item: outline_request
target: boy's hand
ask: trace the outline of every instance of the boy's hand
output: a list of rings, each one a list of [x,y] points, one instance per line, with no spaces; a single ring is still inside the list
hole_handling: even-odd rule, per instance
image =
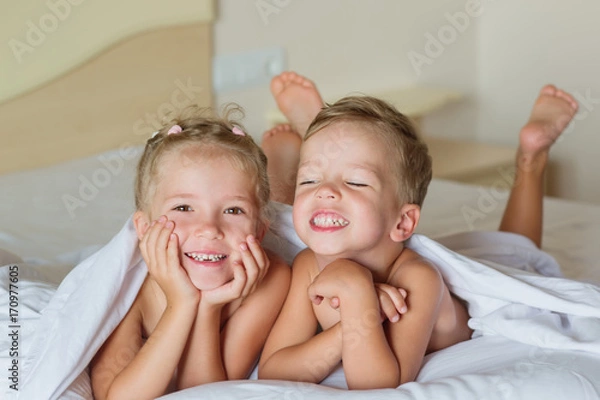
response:
[[[375,287],[379,301],[382,323],[387,319],[393,323],[399,321],[401,315],[407,312],[407,307],[405,299],[406,299],[407,293],[404,289],[381,283],[376,283]]]
[[[193,284],[189,278],[185,270],[180,264],[178,237],[173,231],[175,226],[173,221],[168,221],[165,216],[161,216],[158,220],[154,221],[151,226],[144,235],[139,244],[139,248],[146,263],[151,276],[159,285],[165,294],[168,303],[177,304],[188,304],[194,301],[198,302],[200,297],[200,292]]]
[[[349,260],[340,259],[333,262],[325,267],[315,278],[308,288],[308,294],[310,299],[315,305],[319,305],[324,299],[328,300],[331,307],[337,309],[343,302],[343,297],[358,295],[358,291],[362,289],[374,290],[372,276],[369,270],[359,264]]]
[[[217,288],[202,292],[202,304],[223,305],[240,298],[245,298],[251,294],[261,282],[268,270],[270,262],[268,257],[254,236],[249,235],[244,243],[240,244],[241,263],[236,262],[232,265],[234,278],[232,280]]]

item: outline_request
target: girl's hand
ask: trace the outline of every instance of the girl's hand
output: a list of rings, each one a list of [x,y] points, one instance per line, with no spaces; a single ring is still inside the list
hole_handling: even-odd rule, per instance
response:
[[[269,268],[270,262],[268,257],[254,236],[249,235],[244,243],[240,244],[241,258],[241,263],[235,262],[232,267],[234,276],[232,280],[217,288],[202,292],[202,304],[220,305],[224,305],[238,299],[243,299],[252,293],[260,283],[266,274]]]
[[[375,287],[379,301],[382,322],[384,322],[386,319],[393,323],[399,321],[401,315],[407,312],[407,306],[405,301],[407,293],[404,289],[395,287],[384,283],[376,283]]]
[[[173,221],[168,221],[165,216],[161,216],[158,220],[153,222],[151,226],[144,235],[139,245],[142,255],[147,265],[151,277],[159,284],[165,295],[169,304],[197,304],[200,298],[200,292],[193,284],[189,278],[186,271],[181,265],[179,257],[179,250],[178,237],[173,231],[175,226]]]
[[[246,272],[247,278],[246,284],[240,297],[245,298],[255,291],[268,271],[270,264],[270,260],[260,244],[253,235],[248,235],[245,242],[240,244],[242,262]]]

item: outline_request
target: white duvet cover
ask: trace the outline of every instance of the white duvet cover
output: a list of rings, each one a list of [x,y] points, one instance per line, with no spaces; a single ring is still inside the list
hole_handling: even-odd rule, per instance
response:
[[[485,260],[485,264],[452,251],[422,235],[415,235],[407,245],[438,266],[451,290],[467,302],[471,318],[468,324],[475,330],[474,339],[429,356],[417,383],[402,386],[397,390],[374,390],[358,392],[334,390],[329,387],[344,387],[343,371],[337,371],[321,385],[306,385],[288,382],[229,382],[202,386],[173,394],[166,398],[202,398],[213,395],[219,398],[261,398],[286,395],[326,398],[336,395],[370,398],[374,397],[407,398],[485,398],[493,393],[503,396],[510,391],[512,398],[532,393],[547,399],[562,399],[559,393],[579,394],[576,398],[596,398],[600,392],[600,289],[594,285],[553,277],[548,277],[497,263],[512,259],[533,269],[558,273],[557,265],[551,257],[539,251],[527,240],[512,234],[490,233],[484,242],[496,244],[489,255],[479,236],[463,235],[446,239],[474,257]],[[86,368],[94,354],[128,310],[147,272],[137,248],[137,237],[129,220],[122,230],[109,244],[77,266],[63,281],[28,335],[23,329],[20,395],[25,399],[91,398]],[[16,263],[24,275],[19,277],[25,289],[46,294],[37,307],[38,311],[53,291],[34,275],[40,267],[29,270],[26,265]],[[3,283],[10,275],[11,266],[2,269]],[[280,237],[280,246],[287,246],[288,237]],[[562,388],[549,389],[549,381]],[[24,326],[28,315],[20,314]],[[31,312],[35,321],[34,303]],[[294,232],[288,232],[293,241]],[[21,292],[30,301],[29,294]]]
[[[20,392],[22,399],[70,398],[91,399],[87,362],[127,310],[146,270],[131,241],[121,239],[129,235],[126,226],[119,239],[80,265],[56,292],[57,287],[72,267],[106,244],[132,212],[132,187],[135,159],[125,159],[117,151],[45,169],[0,177],[0,248],[12,252],[0,251],[0,275],[0,369],[6,373],[0,391],[10,398]],[[164,396],[171,399],[212,398],[303,399],[307,398],[482,399],[600,399],[600,370],[598,312],[598,287],[556,278],[546,278],[505,266],[516,266],[556,276],[558,264],[526,243],[502,234],[455,235],[440,242],[473,258],[491,259],[497,263],[489,267],[469,261],[420,235],[410,242],[438,263],[453,291],[469,301],[472,326],[477,329],[476,338],[428,356],[416,381],[395,389],[366,391],[339,390],[346,386],[342,369],[338,369],[320,385],[289,382],[248,380],[210,384]],[[547,198],[543,247],[559,261],[561,270],[567,277],[600,284],[597,239],[600,235],[600,207]],[[445,234],[478,229],[495,230],[506,196],[498,191],[433,180],[418,232],[439,238]],[[284,212],[279,212],[279,230],[268,245],[279,248],[289,260],[302,245],[287,234],[291,222]],[[16,265],[18,269],[18,319],[12,323],[10,283]],[[14,360],[18,365],[18,392],[10,388]],[[18,356],[13,356],[13,331],[16,329]],[[88,193],[85,182],[103,183]],[[67,203],[70,196],[82,202]],[[105,182],[93,178],[110,176]]]

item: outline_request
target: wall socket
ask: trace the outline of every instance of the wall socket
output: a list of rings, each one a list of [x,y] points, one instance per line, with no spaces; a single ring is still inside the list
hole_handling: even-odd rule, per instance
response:
[[[215,93],[220,93],[239,90],[252,87],[268,85],[272,77],[286,70],[285,49],[280,47],[275,47],[242,52],[219,55],[213,59],[213,86]]]

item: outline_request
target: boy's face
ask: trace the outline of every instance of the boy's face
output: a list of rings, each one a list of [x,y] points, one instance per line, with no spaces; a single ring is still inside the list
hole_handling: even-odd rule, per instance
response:
[[[338,258],[349,258],[359,262],[372,255],[376,259],[383,248],[391,244],[390,234],[397,222],[397,216],[402,206],[397,199],[397,184],[395,175],[392,171],[395,165],[389,158],[390,153],[379,139],[362,124],[344,122],[330,125],[309,138],[302,146],[293,211],[294,225],[300,237],[316,254]]]
[[[166,155],[161,161],[159,174],[155,179],[154,194],[147,219],[148,224],[162,215],[175,222],[174,233],[178,236],[180,261],[194,285],[200,290],[208,290],[221,286],[233,278],[232,264],[236,261],[241,262],[240,244],[246,241],[246,237],[251,234],[256,236],[259,230],[259,210],[255,200],[255,188],[247,174],[233,166],[232,162],[225,157],[211,157],[198,153],[198,149],[187,149],[182,152]]]

